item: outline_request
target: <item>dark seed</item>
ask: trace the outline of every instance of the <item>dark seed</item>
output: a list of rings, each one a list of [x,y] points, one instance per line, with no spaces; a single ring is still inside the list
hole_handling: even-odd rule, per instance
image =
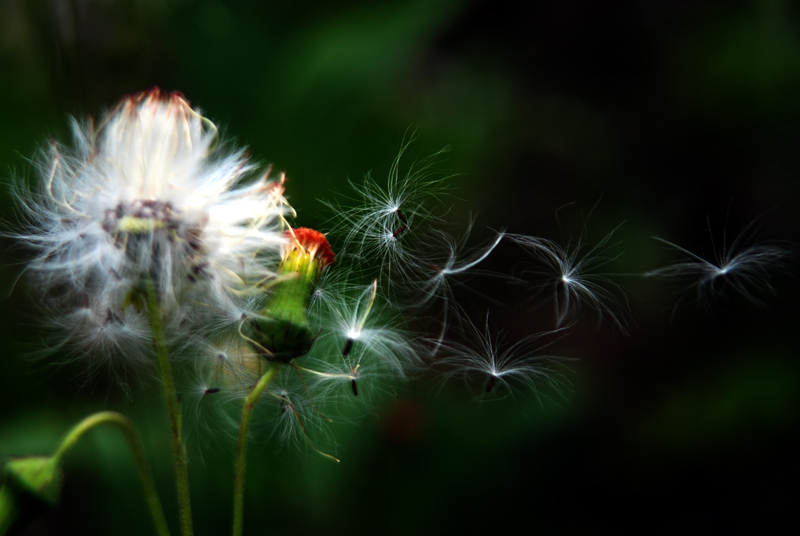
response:
[[[106,325],[115,323],[124,324],[121,318],[112,311],[110,307],[107,310],[107,315],[105,321]]]
[[[348,338],[342,351],[342,356],[347,356],[350,352],[354,343],[354,341],[352,338]]]
[[[497,377],[495,376],[491,376],[488,383],[486,391],[488,393],[492,391],[497,379]]]
[[[396,213],[403,224],[408,224],[408,222],[406,218],[400,209],[398,208],[396,211]]]

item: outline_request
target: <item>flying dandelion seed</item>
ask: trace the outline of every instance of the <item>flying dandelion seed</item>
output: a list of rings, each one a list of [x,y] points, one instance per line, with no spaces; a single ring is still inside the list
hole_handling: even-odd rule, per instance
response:
[[[352,255],[362,262],[377,261],[377,265],[383,274],[388,276],[398,271],[402,274],[414,265],[415,255],[408,245],[424,231],[431,222],[438,219],[432,208],[440,203],[440,197],[447,188],[447,177],[434,169],[441,155],[446,149],[412,164],[404,175],[400,171],[401,158],[413,141],[413,137],[403,144],[399,153],[392,165],[385,185],[381,184],[368,173],[360,184],[349,182],[353,191],[351,195],[352,206],[346,207],[325,202],[337,214],[331,234],[344,236],[340,252],[343,256]],[[386,277],[387,282],[392,282],[392,277]]]
[[[340,357],[346,361],[355,351],[363,359],[370,359],[375,367],[392,372],[398,376],[403,377],[405,367],[418,361],[419,349],[403,328],[404,320],[396,316],[387,318],[381,306],[378,291],[377,280],[363,289],[357,300],[341,302],[342,308],[334,310],[328,323],[328,329],[321,338],[331,345],[330,339],[336,342],[340,351]]]
[[[368,408],[372,406],[375,400],[392,391],[392,385],[397,376],[395,372],[385,366],[369,353],[368,349],[362,347],[354,349],[347,357],[335,360],[313,359],[309,361],[308,368],[301,366],[301,371],[306,377],[308,382],[320,401],[326,414],[336,415],[353,414],[350,410],[353,406]]]
[[[406,282],[408,289],[418,304],[423,304],[437,299],[448,301],[452,298],[451,285],[460,278],[476,273],[475,268],[491,254],[502,240],[505,235],[502,231],[496,233],[495,237],[485,243],[470,250],[466,245],[473,226],[471,222],[463,233],[461,238],[457,239],[450,234],[442,230],[435,230],[431,232],[425,246],[427,252],[418,256],[419,261],[414,277]]]
[[[413,307],[438,307],[437,318],[440,325],[438,341],[431,346],[430,353],[435,356],[453,317],[457,320],[461,316],[452,314],[452,309],[456,307],[453,286],[464,283],[466,279],[472,276],[486,273],[476,269],[495,249],[503,239],[504,232],[498,232],[494,238],[479,246],[470,249],[467,245],[472,227],[472,221],[458,240],[446,231],[439,229],[431,231],[426,242],[417,256],[418,264],[415,270],[410,270],[408,279],[403,281],[404,289]]]
[[[624,290],[606,274],[597,271],[601,268],[616,259],[622,254],[610,252],[619,244],[611,242],[614,233],[619,226],[604,237],[595,245],[587,249],[582,233],[576,243],[563,246],[551,240],[524,235],[512,234],[508,236],[532,255],[536,262],[524,271],[524,277],[536,285],[545,285],[551,289],[555,307],[556,327],[560,327],[580,316],[582,310],[589,309],[597,315],[598,322],[607,319],[623,332],[627,331],[625,315],[628,305]]]
[[[506,346],[503,335],[493,336],[489,326],[489,315],[487,314],[483,332],[470,321],[465,321],[464,342],[446,341],[442,343],[440,352],[436,359],[436,366],[444,369],[445,379],[460,379],[473,388],[478,398],[501,397],[524,391],[531,392],[540,400],[552,395],[561,397],[569,383],[566,376],[566,358],[542,354],[542,350],[564,336],[569,326],[551,331],[532,334]]]
[[[775,294],[775,290],[770,281],[775,272],[787,272],[796,255],[787,245],[773,242],[758,243],[755,236],[758,228],[754,220],[728,244],[725,232],[720,247],[715,246],[709,221],[708,230],[712,248],[710,255],[698,254],[660,237],[652,237],[682,255],[683,260],[645,273],[645,277],[671,280],[684,284],[685,288],[675,306],[673,313],[686,299],[704,307],[709,307],[714,299],[736,294],[746,301],[758,306],[765,305],[760,296],[764,294]]]
[[[259,405],[258,412],[258,422],[256,434],[276,438],[281,445],[307,445],[312,449],[327,455],[319,450],[319,446],[327,447],[333,443],[326,425],[331,421],[321,410],[315,397],[302,377],[288,367],[284,368]]]

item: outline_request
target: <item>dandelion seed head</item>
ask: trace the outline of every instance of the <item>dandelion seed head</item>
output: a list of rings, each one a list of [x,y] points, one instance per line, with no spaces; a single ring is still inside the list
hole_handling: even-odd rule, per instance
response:
[[[37,186],[16,186],[25,229],[15,236],[34,251],[27,268],[50,316],[57,314],[65,331],[81,331],[72,339],[83,340],[90,346],[104,346],[91,341],[105,334],[123,344],[121,324],[106,321],[101,330],[91,330],[70,312],[88,299],[100,317],[106,308],[122,320],[129,317],[128,309],[141,313],[144,304],[136,297],[147,278],[155,282],[162,311],[167,319],[189,314],[189,305],[199,300],[214,307],[237,300],[236,294],[252,282],[271,278],[284,241],[284,220],[291,210],[283,197],[283,180],[270,180],[267,174],[254,176],[255,169],[243,152],[217,150],[217,128],[177,93],[167,94],[153,90],[129,97],[99,122],[73,122],[74,143],[70,148],[53,142],[40,164],[41,180]]]

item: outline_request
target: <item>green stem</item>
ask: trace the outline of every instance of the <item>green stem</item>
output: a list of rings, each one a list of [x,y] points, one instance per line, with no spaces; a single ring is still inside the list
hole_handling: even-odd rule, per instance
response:
[[[173,451],[175,464],[181,527],[183,536],[192,536],[193,532],[187,458],[182,433],[182,422],[176,389],[172,374],[160,310],[159,302],[155,285],[151,278],[146,281],[147,289],[147,307],[151,323],[153,338],[167,406],[173,442]]]
[[[233,532],[233,536],[242,536],[243,530],[243,518],[245,485],[247,440],[251,418],[256,403],[263,392],[269,385],[275,377],[278,371],[278,365],[269,365],[268,369],[245,399],[242,414],[241,424],[239,432],[236,463]]]
[[[124,432],[132,448],[135,460],[157,532],[161,536],[169,536],[169,530],[163,509],[155,487],[155,483],[147,462],[142,444],[135,427],[131,420],[118,412],[104,411],[89,416],[81,421],[70,430],[62,441],[58,449],[51,458],[55,464],[59,464],[61,459],[87,431],[98,425],[106,423],[117,425]]]

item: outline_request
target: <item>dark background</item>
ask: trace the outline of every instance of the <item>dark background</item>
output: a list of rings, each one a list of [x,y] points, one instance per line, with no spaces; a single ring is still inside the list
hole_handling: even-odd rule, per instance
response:
[[[478,405],[456,384],[441,388],[431,376],[404,384],[356,426],[334,427],[342,463],[334,464],[305,449],[260,442],[251,449],[245,526],[249,534],[436,534],[461,532],[565,534],[717,532],[743,528],[771,533],[783,521],[795,525],[800,369],[796,345],[798,285],[792,274],[776,274],[762,308],[738,299],[714,300],[710,309],[688,306],[671,315],[673,288],[636,275],[675,259],[649,236],[659,235],[695,251],[709,250],[709,223],[718,246],[727,228],[728,240],[758,217],[760,238],[798,241],[800,110],[800,6],[788,1],[513,2],[507,1],[279,2],[193,0],[82,1],[0,0],[0,172],[7,183],[35,174],[29,160],[50,136],[68,140],[68,115],[99,114],[127,94],[155,86],[182,92],[259,161],[289,173],[287,192],[302,225],[324,228],[332,215],[319,200],[334,198],[367,171],[384,177],[409,126],[419,135],[409,154],[420,158],[449,145],[446,169],[456,172],[454,221],[477,213],[480,226],[559,239],[586,226],[588,241],[599,240],[615,227],[624,254],[614,266],[631,300],[629,337],[607,325],[582,327],[555,349],[575,359],[567,399],[543,403],[526,393]],[[22,286],[10,292],[24,254],[5,239],[0,369],[0,455],[49,452],[72,423],[100,408],[122,409],[139,424],[174,531],[177,519],[165,418],[156,385],[135,388],[132,404],[112,388],[78,389],[80,367],[54,368],[25,358],[40,344]],[[92,433],[67,460],[62,506],[29,526],[27,534],[144,534],[152,527],[127,447],[112,429]],[[218,534],[230,530],[233,445],[194,432],[191,469],[197,534]],[[543,309],[498,313],[496,326],[513,336],[538,331]],[[508,272],[520,258],[520,251],[502,244],[483,267]],[[503,284],[477,279],[474,286],[493,295],[508,296]],[[14,222],[13,200],[2,194],[3,219]]]

